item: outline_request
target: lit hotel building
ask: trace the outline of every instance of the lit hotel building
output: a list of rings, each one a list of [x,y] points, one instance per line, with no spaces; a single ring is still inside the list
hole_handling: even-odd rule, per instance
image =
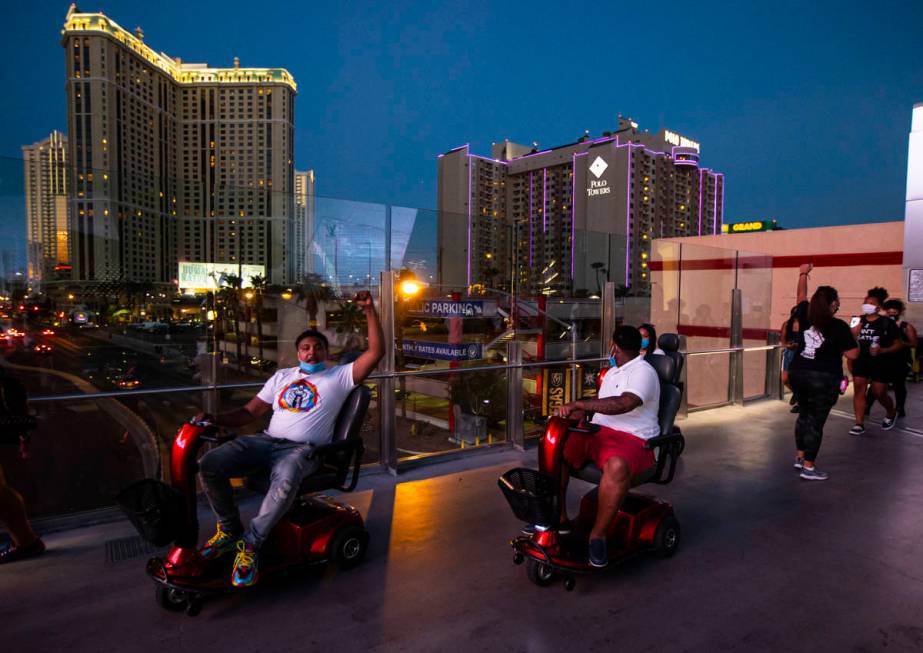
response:
[[[27,279],[32,286],[54,280],[63,275],[69,278],[68,219],[67,136],[54,130],[47,139],[22,147],[23,156],[27,251]]]
[[[481,283],[524,294],[570,294],[581,289],[593,293],[605,278],[629,287],[633,293],[648,293],[650,244],[653,238],[721,233],[724,193],[724,175],[699,166],[699,144],[666,129],[651,135],[629,119],[619,118],[618,130],[592,140],[587,136],[571,144],[540,151],[506,141],[493,146],[492,158],[473,154],[467,145],[440,155],[438,164],[439,270],[441,284],[460,287]]]
[[[313,244],[315,233],[315,175],[313,170],[303,171],[294,171],[294,208],[295,216],[293,226],[293,281],[297,282],[314,271],[313,260]]]
[[[155,51],[144,42],[140,27],[132,34],[101,13],[82,13],[72,4],[61,37],[66,56],[69,144],[69,158],[73,167],[72,208],[73,224],[72,243],[74,279],[85,281],[126,280],[168,284],[176,279],[179,260],[264,265],[270,283],[293,282],[295,269],[291,248],[294,214],[293,145],[295,80],[281,68],[242,68],[235,57],[234,68],[212,68],[204,64],[190,64]]]

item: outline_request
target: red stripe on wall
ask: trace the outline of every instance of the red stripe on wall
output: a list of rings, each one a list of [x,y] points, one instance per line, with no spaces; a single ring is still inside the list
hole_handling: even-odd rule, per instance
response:
[[[816,267],[849,267],[867,265],[903,265],[903,251],[885,251],[883,252],[793,255],[778,256],[762,255],[742,256],[737,259],[741,269],[796,268],[805,263],[811,263]],[[734,269],[734,257],[729,257],[692,260],[682,260],[682,271]],[[650,261],[649,266],[652,271],[675,271],[680,269],[680,262],[676,260],[667,260],[663,261]]]
[[[678,333],[682,335],[721,338],[725,338],[729,339],[731,335],[730,327],[680,324],[677,328]],[[759,340],[765,342],[767,339],[768,333],[772,330],[763,328],[742,328],[742,335],[745,340]]]

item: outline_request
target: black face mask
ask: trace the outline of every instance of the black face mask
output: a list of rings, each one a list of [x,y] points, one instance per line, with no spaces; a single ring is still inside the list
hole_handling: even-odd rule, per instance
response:
[[[889,316],[891,320],[896,322],[898,318],[897,316]]]

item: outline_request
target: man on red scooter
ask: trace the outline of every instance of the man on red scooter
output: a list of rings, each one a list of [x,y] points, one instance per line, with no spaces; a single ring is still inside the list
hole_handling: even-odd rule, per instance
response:
[[[328,341],[321,332],[311,329],[304,332],[295,341],[300,366],[278,370],[244,407],[214,416],[202,414],[196,417],[224,427],[241,427],[273,411],[270,423],[264,432],[230,441],[208,452],[200,461],[200,473],[207,498],[218,519],[217,533],[199,550],[204,558],[213,559],[232,550],[237,550],[232,572],[232,585],[250,586],[258,580],[258,550],[275,524],[289,510],[295,499],[302,480],[317,469],[319,462],[313,455],[314,448],[330,441],[337,416],[350,391],[368,377],[384,354],[384,343],[380,323],[369,292],[361,292],[353,299],[363,310],[367,319],[369,348],[353,362],[335,367],[327,367]],[[230,478],[245,476],[270,468],[270,486],[257,514],[245,531],[233,495]]]
[[[660,431],[658,419],[660,396],[660,383],[656,370],[639,355],[642,337],[638,329],[625,325],[615,329],[610,346],[610,367],[604,377],[597,398],[574,401],[559,407],[559,415],[566,418],[582,418],[585,412],[594,412],[592,422],[601,427],[595,434],[570,432],[564,450],[565,463],[562,467],[561,522],[564,532],[568,529],[565,498],[568,479],[568,466],[578,469],[592,460],[603,474],[599,486],[597,515],[589,539],[589,563],[596,567],[605,567],[608,563],[606,531],[630,488],[632,479],[655,465],[653,452],[645,447],[645,440],[658,436]]]

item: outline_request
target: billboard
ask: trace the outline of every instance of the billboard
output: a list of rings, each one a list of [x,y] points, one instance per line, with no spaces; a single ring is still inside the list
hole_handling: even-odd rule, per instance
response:
[[[259,265],[239,265],[235,263],[213,263],[181,261],[178,265],[178,285],[180,289],[197,290],[212,290],[227,285],[227,277],[240,275],[242,279],[242,287],[246,288],[252,286],[250,279],[254,276],[266,276],[265,266]]]

